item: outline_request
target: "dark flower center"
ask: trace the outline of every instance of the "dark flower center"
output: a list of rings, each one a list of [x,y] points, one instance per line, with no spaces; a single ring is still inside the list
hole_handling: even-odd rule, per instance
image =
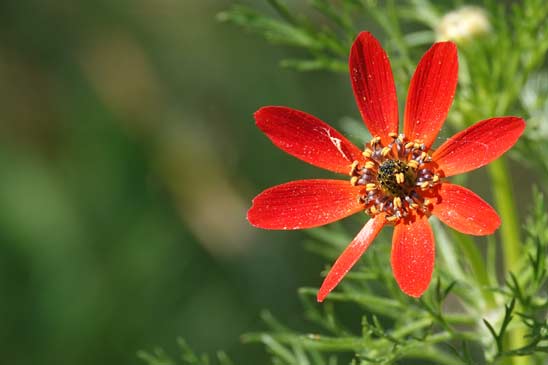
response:
[[[364,150],[365,161],[362,166],[358,161],[353,162],[350,173],[352,185],[365,186],[359,198],[364,205],[365,212],[371,216],[385,213],[387,221],[394,222],[417,212],[424,214],[430,214],[431,204],[427,196],[431,196],[436,186],[440,181],[439,175],[435,174],[435,169],[427,147],[419,141],[408,141],[404,135],[391,133],[392,141],[384,146],[379,137],[374,137]]]
[[[403,197],[408,191],[414,187],[415,176],[416,174],[408,167],[406,163],[400,160],[386,160],[379,166],[377,179],[383,191],[389,195]],[[400,183],[398,177],[403,175],[404,179],[403,183]]]

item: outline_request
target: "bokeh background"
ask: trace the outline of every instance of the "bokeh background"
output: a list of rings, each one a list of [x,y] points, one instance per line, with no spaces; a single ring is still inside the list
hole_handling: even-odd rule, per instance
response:
[[[254,35],[216,20],[216,14],[228,7],[233,1],[213,0],[98,0],[92,1],[14,0],[0,3],[0,362],[15,365],[46,364],[138,364],[137,351],[161,346],[175,353],[175,338],[184,337],[197,352],[227,351],[236,363],[254,364],[267,358],[261,347],[241,345],[240,334],[262,328],[259,312],[268,307],[279,319],[297,328],[303,324],[297,287],[319,285],[325,261],[305,251],[302,232],[268,232],[251,228],[244,218],[252,197],[268,186],[300,178],[330,176],[279,151],[254,127],[253,112],[262,105],[284,105],[304,110],[340,127],[341,117],[358,117],[347,75],[322,72],[300,73],[279,67],[279,60],[299,54],[295,50],[273,47]],[[266,13],[272,13],[265,2],[247,1]],[[291,5],[306,13],[303,0]],[[485,197],[485,187],[476,190]]]
[[[259,346],[241,346],[240,334],[261,328],[260,309],[269,308],[281,319],[297,326],[302,322],[296,290],[301,285],[318,285],[324,262],[304,251],[301,232],[264,232],[250,227],[244,218],[252,197],[267,186],[301,177],[320,176],[319,171],[278,151],[254,126],[253,111],[266,104],[288,105],[309,111],[329,121],[349,112],[357,115],[347,77],[320,73],[303,74],[279,68],[279,60],[292,50],[277,49],[253,35],[217,21],[215,16],[232,2],[217,0],[107,0],[85,1],[29,0],[0,2],[0,306],[0,351],[3,364],[140,364],[136,351],[160,346],[174,351],[177,336],[185,338],[198,353],[225,349],[234,360],[247,364],[267,357]]]

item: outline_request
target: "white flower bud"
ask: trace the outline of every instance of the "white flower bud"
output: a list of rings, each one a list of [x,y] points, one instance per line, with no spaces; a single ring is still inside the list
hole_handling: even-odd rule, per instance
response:
[[[457,42],[465,42],[471,39],[489,32],[491,27],[486,11],[480,7],[472,6],[466,6],[450,12],[442,17],[436,28],[436,36],[438,41],[445,41],[449,40]]]

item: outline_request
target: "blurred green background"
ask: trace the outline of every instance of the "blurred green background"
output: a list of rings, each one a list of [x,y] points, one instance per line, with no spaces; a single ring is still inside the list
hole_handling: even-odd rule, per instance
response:
[[[282,321],[298,329],[303,325],[302,310],[296,292],[299,286],[319,286],[325,261],[305,251],[302,232],[263,231],[250,227],[244,217],[253,197],[266,187],[301,178],[332,176],[282,153],[254,126],[253,112],[263,105],[285,105],[306,111],[340,128],[342,116],[359,118],[347,75],[322,72],[300,73],[279,67],[280,59],[303,55],[296,50],[273,47],[258,37],[216,20],[216,15],[234,2],[226,0],[97,0],[93,1],[15,0],[0,2],[0,303],[0,347],[2,364],[142,364],[135,352],[160,346],[175,354],[175,338],[183,336],[198,353],[226,350],[235,363],[256,364],[268,358],[261,346],[242,346],[240,334],[264,328],[258,314],[267,307]],[[482,182],[484,171],[476,172],[470,185],[489,201],[488,187]],[[265,1],[244,1],[263,13],[273,14]],[[291,7],[317,20],[302,1],[293,1]]]
[[[276,104],[296,107],[331,121],[347,113],[357,116],[347,76],[322,73],[301,74],[279,68],[278,61],[292,51],[274,48],[259,38],[216,20],[214,15],[227,8],[231,1],[148,0],[88,1],[29,0],[0,2],[0,273],[0,350],[3,364],[140,364],[135,352],[158,345],[173,350],[176,337],[183,336],[198,353],[225,349],[236,362],[251,363],[267,357],[259,346],[242,346],[238,337],[245,331],[261,329],[260,309],[270,307],[279,318],[298,327],[302,320],[296,289],[302,285],[318,285],[324,261],[304,251],[301,232],[263,232],[250,227],[244,218],[252,197],[266,187],[300,177],[322,176],[321,172],[280,152],[255,128],[252,113],[262,105]]]

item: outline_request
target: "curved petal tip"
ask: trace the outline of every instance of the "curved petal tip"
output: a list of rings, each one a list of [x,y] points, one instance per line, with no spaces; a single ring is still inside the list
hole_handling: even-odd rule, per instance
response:
[[[370,219],[354,239],[341,254],[333,265],[323,282],[317,294],[317,301],[322,302],[326,297],[339,283],[364,253],[385,224],[385,214],[380,214],[375,217]]]

